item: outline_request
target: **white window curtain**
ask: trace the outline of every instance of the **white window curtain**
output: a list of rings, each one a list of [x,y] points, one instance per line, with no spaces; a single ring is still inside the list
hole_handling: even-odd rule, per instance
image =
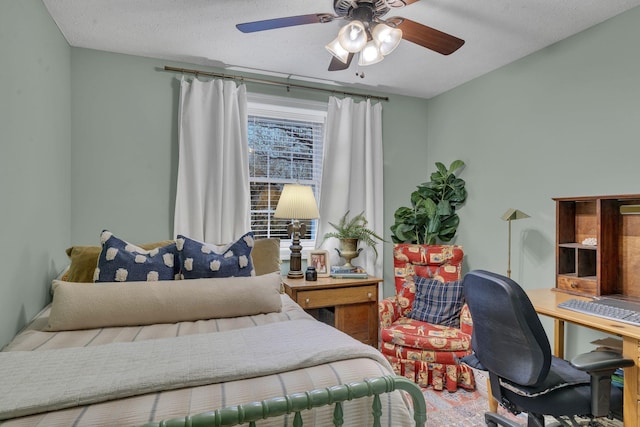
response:
[[[250,230],[250,201],[247,134],[247,102],[245,85],[238,86],[232,81],[215,80],[204,82],[197,79],[189,80],[182,77],[179,110],[179,153],[174,225],[174,235],[182,234],[198,240],[219,244],[231,242]]]
[[[317,242],[322,243],[321,247],[330,251],[331,266],[345,263],[334,249],[339,243],[334,239],[325,240],[322,244],[324,233],[334,230],[328,222],[336,223],[349,210],[350,217],[363,211],[369,223],[369,227],[379,235],[383,237],[383,161],[382,138],[382,107],[380,103],[372,105],[370,100],[356,102],[350,98],[340,99],[331,96],[329,100],[325,136],[323,170],[319,209],[320,217],[318,227]],[[382,278],[383,268],[383,247],[380,242],[377,246],[379,256],[376,261],[374,251],[366,246],[354,263],[365,268],[369,274]]]

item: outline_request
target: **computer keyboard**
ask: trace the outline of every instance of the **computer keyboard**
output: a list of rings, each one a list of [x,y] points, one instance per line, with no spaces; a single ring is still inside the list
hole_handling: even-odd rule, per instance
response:
[[[615,306],[615,302],[586,301],[575,299],[570,299],[558,304],[558,307],[574,311],[620,322],[631,324],[636,326],[640,326],[640,311],[619,307]]]

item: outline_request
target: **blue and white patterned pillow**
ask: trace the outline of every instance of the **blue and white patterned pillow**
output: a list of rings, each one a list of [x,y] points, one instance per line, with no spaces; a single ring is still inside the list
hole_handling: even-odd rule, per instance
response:
[[[181,275],[183,279],[191,279],[223,277],[246,277],[255,275],[251,254],[254,244],[254,237],[253,232],[248,232],[234,242],[223,246],[202,242],[180,235],[176,239],[179,258]]]
[[[117,282],[140,281],[174,280],[179,269],[176,244],[174,243],[150,250],[146,250],[118,238],[105,229],[101,234],[102,249],[98,258],[98,264],[94,274],[94,282]]]
[[[412,310],[408,315],[412,319],[434,324],[458,328],[460,327],[460,314],[464,303],[463,292],[463,285],[461,281],[454,281],[445,283],[438,280],[415,275],[416,294]]]

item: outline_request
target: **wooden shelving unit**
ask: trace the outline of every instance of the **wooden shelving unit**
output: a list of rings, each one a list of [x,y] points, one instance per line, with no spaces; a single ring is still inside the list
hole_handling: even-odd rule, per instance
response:
[[[556,290],[587,296],[619,294],[640,298],[640,214],[626,214],[621,213],[621,207],[626,211],[631,206],[640,205],[640,194],[603,196],[555,198],[556,206]],[[596,238],[597,245],[586,245],[582,243],[589,238]]]

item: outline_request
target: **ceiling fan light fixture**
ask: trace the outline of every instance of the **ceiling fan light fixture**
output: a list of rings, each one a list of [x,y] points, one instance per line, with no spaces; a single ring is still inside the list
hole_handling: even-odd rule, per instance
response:
[[[353,53],[361,51],[367,43],[367,38],[368,38],[364,24],[357,20],[353,20],[341,28],[338,35],[338,39],[342,48],[349,52]]]
[[[343,63],[346,64],[348,60],[349,52],[342,47],[338,38],[336,38],[325,46],[325,47],[335,58],[339,60]]]
[[[358,65],[363,66],[372,65],[377,63],[381,61],[384,57],[380,51],[378,44],[374,40],[370,40],[365,46],[360,53],[359,58]]]
[[[383,23],[377,23],[372,31],[372,38],[377,41],[381,54],[385,56],[391,53],[399,45],[403,34],[401,29],[391,27]]]

